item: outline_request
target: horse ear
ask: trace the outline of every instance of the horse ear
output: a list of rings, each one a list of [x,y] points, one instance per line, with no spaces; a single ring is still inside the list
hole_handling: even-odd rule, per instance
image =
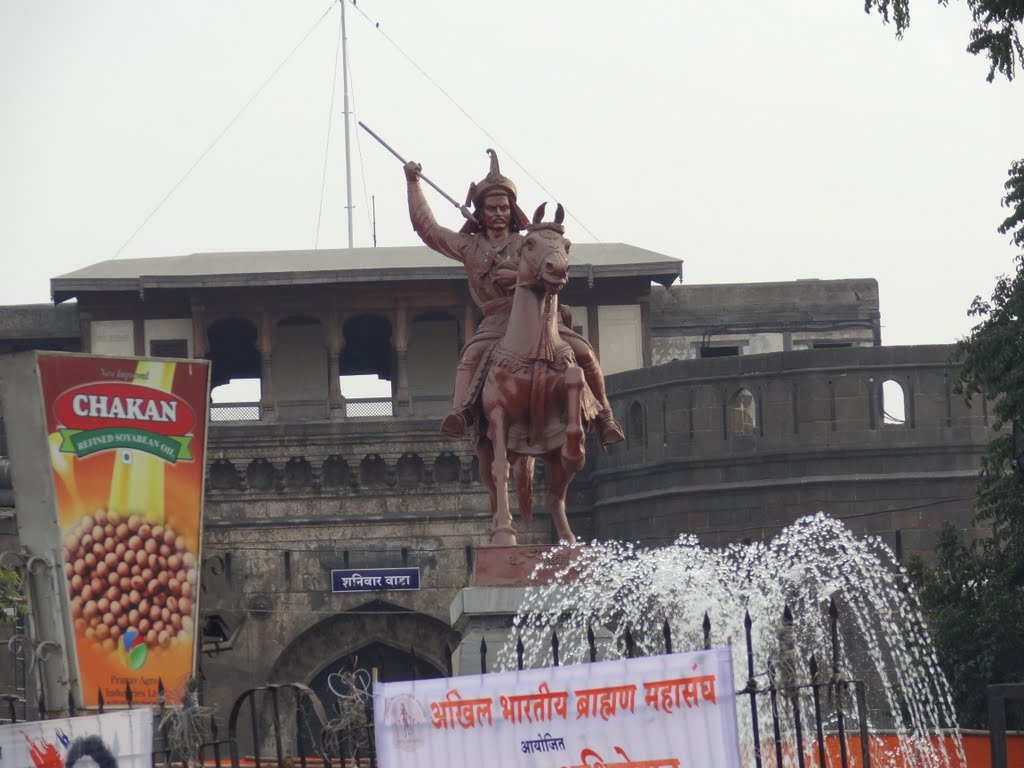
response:
[[[539,205],[534,213],[532,221],[533,224],[540,224],[543,220],[543,218],[546,206],[546,202]]]
[[[557,224],[562,224],[564,219],[564,208],[559,202],[557,205],[554,222]]]

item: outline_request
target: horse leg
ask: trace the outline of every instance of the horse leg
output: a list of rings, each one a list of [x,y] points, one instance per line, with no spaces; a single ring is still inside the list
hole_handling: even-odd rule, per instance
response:
[[[492,520],[492,529],[490,543],[497,546],[511,546],[517,543],[516,534],[513,527],[509,503],[508,485],[510,466],[507,454],[506,414],[500,407],[487,414],[489,423],[488,436],[494,448],[494,458],[491,469],[496,492],[496,507]]]
[[[480,477],[488,491],[491,511],[493,520],[497,509],[497,492],[492,469],[494,461],[494,447],[485,433],[481,434],[476,442],[475,451],[478,461]]]
[[[522,521],[528,524],[532,519],[533,487],[535,459],[531,456],[520,455],[512,463],[512,467],[515,478],[519,514]]]
[[[569,366],[566,370],[564,376],[566,392],[566,425],[565,440],[562,447],[561,460],[562,465],[574,473],[583,467],[585,460],[585,448],[581,405],[584,377],[582,369],[577,366]]]
[[[576,538],[569,525],[566,512],[566,499],[568,484],[576,472],[564,467],[557,455],[548,454],[552,458],[548,463],[550,482],[545,505],[547,511],[554,525],[560,542],[570,545],[576,543]]]

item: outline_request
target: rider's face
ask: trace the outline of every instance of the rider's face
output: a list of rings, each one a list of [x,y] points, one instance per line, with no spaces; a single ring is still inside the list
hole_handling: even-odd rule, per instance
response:
[[[505,193],[488,195],[483,202],[482,217],[484,227],[489,234],[496,235],[507,233],[510,221],[511,211],[509,199]]]

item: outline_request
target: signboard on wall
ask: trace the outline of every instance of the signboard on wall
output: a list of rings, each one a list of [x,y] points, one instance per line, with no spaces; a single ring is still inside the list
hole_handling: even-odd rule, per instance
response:
[[[379,768],[399,768],[413,764],[425,768],[460,768],[485,764],[527,768],[740,768],[734,685],[730,649],[723,649],[493,674],[376,684],[374,688],[374,717]]]
[[[420,569],[416,567],[397,568],[340,569],[331,571],[332,587],[332,592],[401,591],[420,590]]]
[[[63,567],[66,607],[74,649],[82,705],[96,706],[101,692],[107,705],[124,704],[128,684],[136,704],[158,702],[158,680],[171,692],[183,685],[193,672],[197,632],[197,600],[210,366],[204,361],[98,357],[86,355],[37,353],[36,363],[52,477],[52,497]]]

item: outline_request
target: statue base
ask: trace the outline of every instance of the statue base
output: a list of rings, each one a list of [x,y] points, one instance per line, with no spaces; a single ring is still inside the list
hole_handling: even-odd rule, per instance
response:
[[[474,553],[474,565],[470,585],[459,591],[450,607],[450,624],[463,637],[451,656],[453,676],[494,671],[497,654],[511,636],[513,619],[523,601],[528,586],[549,583],[557,579],[568,581],[575,577],[573,570],[559,576],[580,550],[555,546],[486,546],[477,548]],[[544,562],[545,554],[555,550],[565,550],[558,554]]]
[[[474,553],[474,565],[470,586],[479,587],[512,586],[527,586],[535,584],[545,584],[555,580],[558,571],[569,565],[578,550],[556,546],[533,546],[525,545],[493,546],[478,547]],[[550,557],[545,563],[545,555],[556,550],[565,551]]]

